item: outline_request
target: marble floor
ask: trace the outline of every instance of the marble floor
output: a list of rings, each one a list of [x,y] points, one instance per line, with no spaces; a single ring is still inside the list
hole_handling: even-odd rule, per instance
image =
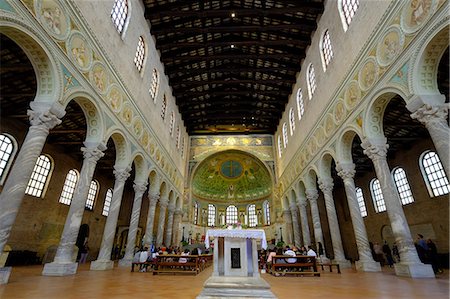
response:
[[[196,276],[180,275],[160,275],[154,276],[149,273],[130,272],[129,268],[124,269],[118,268],[108,271],[90,271],[88,263],[80,266],[77,275],[65,277],[47,277],[41,276],[42,266],[14,267],[8,284],[0,286],[0,298],[11,299],[51,299],[62,298],[66,299],[93,298],[162,298],[166,299],[175,298],[195,298],[201,291],[204,281],[211,275],[212,267]],[[400,278],[395,276],[392,269],[384,268],[382,273],[358,273],[350,269],[346,269],[340,274],[323,271],[321,277],[276,277],[266,274],[261,275],[271,285],[273,293],[281,299],[304,298],[310,299],[315,298],[343,298],[347,299],[358,298],[368,299],[373,298],[428,298],[432,299],[449,298],[449,276],[447,271],[436,279],[418,279]]]

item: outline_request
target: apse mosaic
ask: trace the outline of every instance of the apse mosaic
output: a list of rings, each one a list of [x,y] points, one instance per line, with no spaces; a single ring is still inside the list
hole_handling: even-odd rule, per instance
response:
[[[199,198],[211,200],[223,200],[229,202],[244,200],[253,200],[268,197],[272,191],[272,184],[270,175],[267,169],[261,161],[254,157],[243,152],[237,151],[227,151],[219,153],[213,155],[202,162],[195,171],[192,183],[192,191],[194,195]]]

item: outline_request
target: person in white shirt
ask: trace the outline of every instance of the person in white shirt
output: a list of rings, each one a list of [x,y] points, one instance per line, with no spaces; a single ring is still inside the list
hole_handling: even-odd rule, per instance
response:
[[[311,246],[308,247],[307,256],[312,256],[317,257],[317,255],[315,251],[313,250]]]
[[[148,249],[146,246],[143,251],[142,249],[140,252],[139,259],[140,264],[141,262],[140,268],[140,272],[146,272],[147,268],[147,265],[145,263],[147,262],[148,256]]]
[[[295,257],[296,256],[295,252],[291,249],[290,248],[289,246],[286,246],[286,252],[285,250],[284,255]],[[294,263],[298,260],[295,258],[287,258],[285,259],[287,263]]]

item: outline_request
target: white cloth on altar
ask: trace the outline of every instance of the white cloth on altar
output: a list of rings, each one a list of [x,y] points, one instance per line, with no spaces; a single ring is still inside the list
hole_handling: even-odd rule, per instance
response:
[[[223,237],[240,238],[261,239],[261,247],[266,250],[267,244],[265,233],[265,231],[261,229],[210,229],[206,231],[205,242],[205,247],[208,248],[210,247],[210,243],[209,238],[212,237]]]

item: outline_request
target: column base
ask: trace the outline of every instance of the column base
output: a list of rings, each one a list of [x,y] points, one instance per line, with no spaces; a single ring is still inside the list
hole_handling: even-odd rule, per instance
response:
[[[118,266],[121,267],[131,267],[132,263],[132,260],[130,259],[126,259],[122,258],[124,259],[119,260]]]
[[[379,262],[371,261],[360,261],[355,261],[356,269],[359,272],[381,272],[381,266]]]
[[[48,263],[44,265],[44,268],[42,272],[42,275],[47,276],[65,276],[72,275],[76,274],[78,265],[78,263],[65,263],[51,262],[53,263]]]
[[[108,270],[112,270],[114,267],[114,261],[110,260],[94,260],[96,261],[92,261],[90,265],[90,270],[95,270],[99,271]]]
[[[401,263],[396,263],[395,265],[394,263],[395,272],[397,276],[416,278],[435,278],[435,275],[431,265],[427,264],[417,263],[413,264]]]
[[[352,268],[352,265],[350,261],[345,259],[343,260],[333,260],[333,263],[335,263],[339,264],[340,268],[343,269]]]
[[[13,267],[0,267],[0,285],[5,284],[7,284],[9,280],[10,275],[12,268]]]

